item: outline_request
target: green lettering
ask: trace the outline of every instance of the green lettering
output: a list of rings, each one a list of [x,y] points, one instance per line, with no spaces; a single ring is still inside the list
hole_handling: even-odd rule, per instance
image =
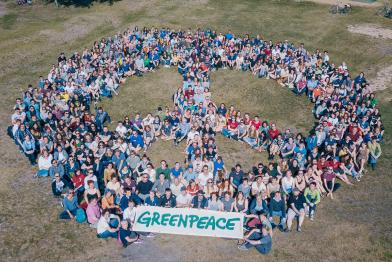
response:
[[[166,226],[167,226],[167,222],[169,221],[170,213],[165,213],[167,214],[163,214],[161,217],[161,225]]]
[[[176,225],[177,220],[178,222],[179,215],[173,215],[170,217],[169,224],[170,226],[175,227]]]
[[[240,218],[230,218],[232,219],[228,219],[226,226],[227,229],[230,230],[234,230],[235,222],[236,221],[240,221]]]
[[[208,221],[205,227],[205,229],[208,229],[209,226],[211,226],[211,229],[214,230],[215,230],[215,217],[213,216],[211,216]]]
[[[181,223],[183,228],[184,227],[185,229],[187,226],[188,221],[188,217],[186,214],[185,217],[181,214],[180,213],[178,227],[181,227]]]
[[[146,227],[149,227],[151,220],[150,213],[151,212],[147,211],[143,213],[138,217],[137,222],[137,223],[146,225]]]
[[[219,218],[216,222],[216,226],[220,229],[225,229],[226,219],[224,218]],[[224,224],[225,225],[220,225],[220,222],[223,222]]]
[[[209,217],[203,216],[205,217],[201,217],[198,222],[197,224],[197,228],[200,229],[204,229],[205,226],[207,222],[208,218]]]
[[[151,223],[151,225],[158,224],[156,225],[160,225],[159,220],[160,214],[158,212],[154,212],[153,215]]]
[[[190,220],[189,222],[190,228],[192,228],[194,223],[198,221],[199,219],[200,218],[196,215],[189,215]]]

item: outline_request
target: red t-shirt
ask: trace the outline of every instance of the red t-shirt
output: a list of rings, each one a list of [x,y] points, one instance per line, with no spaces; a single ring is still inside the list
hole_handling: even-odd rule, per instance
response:
[[[340,167],[340,163],[339,161],[335,161],[331,160],[332,161],[325,161],[327,162],[327,166],[331,167],[335,170],[339,168]]]
[[[78,188],[84,184],[85,175],[81,173],[80,175],[76,176],[76,175],[71,178],[73,179],[71,179],[73,183],[75,188]]]
[[[253,120],[251,121],[251,125],[255,127],[257,131],[259,129],[262,123],[260,120],[256,122],[257,121]]]
[[[236,121],[228,120],[227,124],[229,128],[230,127],[232,129],[236,129],[238,126],[238,122]]]
[[[187,99],[190,100],[188,99],[192,96],[194,96],[194,90],[192,89],[187,89],[184,94]]]
[[[324,170],[324,167],[325,169],[328,165],[328,161],[324,161],[324,162],[320,160],[317,162],[317,169],[320,170]]]
[[[277,129],[273,130],[274,129],[269,129],[268,132],[270,137],[273,139],[277,138],[280,133],[281,132]]]

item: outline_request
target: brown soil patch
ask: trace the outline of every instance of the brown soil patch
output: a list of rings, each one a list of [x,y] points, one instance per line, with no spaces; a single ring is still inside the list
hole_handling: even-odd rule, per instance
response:
[[[7,12],[6,3],[1,1],[0,2],[0,18],[7,14]]]
[[[340,1],[344,4],[349,4],[353,6],[368,7],[376,7],[381,6],[381,2],[377,1],[372,3],[359,2],[355,1],[346,0],[344,1]],[[337,4],[337,1],[335,0],[309,0],[309,1],[322,4],[335,5]],[[297,2],[301,2],[303,0],[296,0]]]
[[[377,76],[373,79],[370,81],[371,85],[373,91],[381,91],[391,87],[392,81],[392,65],[390,65],[377,72]]]
[[[352,32],[350,33],[355,33],[365,35],[372,37],[379,38],[388,39],[392,39],[392,29],[383,28],[378,25],[372,24],[362,24],[358,25],[349,25],[348,27],[348,31]]]
[[[107,22],[111,22],[110,20],[106,21],[103,19],[99,19],[99,17],[91,17],[86,16],[82,17],[77,17],[69,20],[64,23],[63,28],[59,30],[51,29],[46,29],[39,32],[40,35],[46,37],[50,42],[59,43],[64,43],[71,42],[77,39],[84,37],[91,32],[96,28],[102,25]]]

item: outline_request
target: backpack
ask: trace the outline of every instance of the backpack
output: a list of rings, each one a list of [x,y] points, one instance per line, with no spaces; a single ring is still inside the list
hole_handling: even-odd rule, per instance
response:
[[[86,220],[86,216],[85,212],[82,208],[78,208],[76,212],[76,214],[75,218],[76,222],[80,223],[84,223]]]

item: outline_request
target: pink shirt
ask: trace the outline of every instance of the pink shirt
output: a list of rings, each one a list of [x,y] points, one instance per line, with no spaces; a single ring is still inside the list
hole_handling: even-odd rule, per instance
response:
[[[101,215],[100,209],[98,204],[94,205],[93,204],[89,204],[86,210],[87,219],[89,223],[93,224],[97,223]]]

